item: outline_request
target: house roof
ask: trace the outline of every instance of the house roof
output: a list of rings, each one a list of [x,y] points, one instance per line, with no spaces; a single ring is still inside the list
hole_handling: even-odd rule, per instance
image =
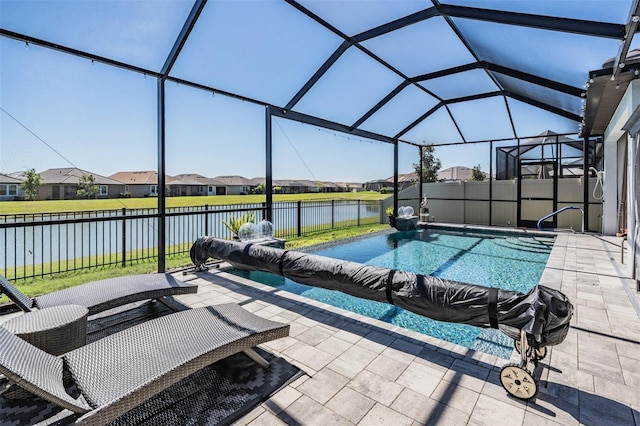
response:
[[[199,174],[181,174],[173,176],[174,180],[169,183],[172,185],[190,185],[194,186],[199,185],[203,185],[224,186],[225,183],[216,179],[212,178],[208,178]]]
[[[319,183],[323,186],[329,188],[346,188],[347,184],[351,188],[360,188],[363,184],[359,182],[345,182],[321,181],[321,182],[303,179],[272,179],[272,186],[289,187],[317,187]],[[259,184],[264,184],[267,180],[263,177],[255,177],[247,180],[251,186],[256,186]]]
[[[456,166],[441,170],[437,173],[438,180],[451,181],[461,181],[470,180],[472,176],[472,168],[464,166]]]
[[[0,173],[0,184],[18,184],[22,183],[22,180],[16,178],[5,174]]]
[[[123,171],[111,175],[110,178],[113,179],[122,184],[131,185],[147,185],[151,184],[155,185],[158,184],[158,173],[155,171]],[[166,183],[169,184],[173,182],[174,178],[172,176],[166,175]]]
[[[86,176],[93,175],[96,184],[103,185],[121,185],[120,182],[109,177],[102,176],[88,171],[76,168],[52,168],[39,173],[42,179],[44,184],[78,184],[81,177]]]
[[[216,176],[214,179],[221,182],[225,185],[230,186],[251,186],[252,182],[251,180],[241,176],[235,175],[230,176]]]
[[[601,69],[590,71],[587,85],[586,96],[586,102],[584,107],[583,134],[603,134],[615,112],[630,83],[637,78],[640,72],[640,49],[632,49],[627,54],[625,59],[620,61],[622,67],[616,65],[617,57],[612,57],[603,63]],[[619,74],[613,80],[611,69],[620,69]]]

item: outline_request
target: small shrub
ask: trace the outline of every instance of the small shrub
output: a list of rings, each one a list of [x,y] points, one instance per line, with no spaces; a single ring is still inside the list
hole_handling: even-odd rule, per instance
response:
[[[227,228],[234,236],[238,237],[238,232],[241,226],[246,223],[251,223],[255,221],[255,213],[250,212],[246,212],[237,217],[235,216],[231,216],[228,222],[223,220],[223,223]]]

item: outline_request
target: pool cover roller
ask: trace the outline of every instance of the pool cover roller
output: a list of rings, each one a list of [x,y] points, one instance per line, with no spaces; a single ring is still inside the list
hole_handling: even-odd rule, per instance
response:
[[[565,295],[559,291],[540,285],[535,286],[527,293],[509,291],[378,267],[296,251],[289,251],[257,244],[224,240],[210,237],[201,237],[191,246],[190,257],[198,268],[210,258],[221,259],[238,268],[268,272],[286,277],[298,283],[338,291],[368,300],[389,303],[434,320],[456,323],[461,323],[484,328],[498,328],[511,338],[518,339],[521,332],[526,332],[532,345],[537,348],[556,345],[564,340],[568,331],[573,310],[573,306]]]

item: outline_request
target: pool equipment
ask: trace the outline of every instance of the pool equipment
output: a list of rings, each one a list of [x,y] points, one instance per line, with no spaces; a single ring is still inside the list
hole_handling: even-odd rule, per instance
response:
[[[306,253],[201,236],[190,248],[191,259],[197,267],[211,258],[224,260],[237,267],[271,273],[286,277],[298,283],[342,292],[365,299],[392,304],[431,319],[480,327],[498,329],[514,340],[514,348],[522,355],[519,363],[505,365],[499,374],[503,387],[514,397],[525,400],[533,399],[537,392],[537,384],[528,366],[531,362],[536,366],[546,355],[547,347],[562,343],[567,335],[573,310],[573,306],[565,295],[559,291],[540,285],[535,286],[527,294],[415,274],[403,271],[383,268]]]

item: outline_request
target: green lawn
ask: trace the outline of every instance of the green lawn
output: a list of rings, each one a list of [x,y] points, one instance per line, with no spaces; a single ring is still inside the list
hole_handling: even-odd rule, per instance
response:
[[[125,275],[154,272],[157,267],[157,260],[146,260],[124,267],[118,265],[90,268],[68,273],[58,273],[28,280],[19,280],[15,284],[26,294],[33,296],[95,280]],[[77,211],[106,210],[126,208],[157,208],[157,198],[123,198],[121,199],[93,200],[20,201],[0,202],[0,214],[31,213],[47,213]],[[287,243],[287,249],[293,249],[367,233],[388,229],[388,225],[380,224],[364,224],[358,227],[343,223],[348,227],[306,235],[304,237],[289,239]],[[265,195],[228,195],[224,196],[190,197],[176,197],[166,198],[168,207],[255,203],[265,202]],[[274,195],[274,201],[304,201],[337,199],[348,200],[381,200],[391,195],[368,191],[355,193],[303,194],[292,194]],[[188,255],[166,257],[166,265],[168,269],[187,266],[191,263]],[[48,266],[43,265],[42,273],[49,273]],[[6,296],[0,296],[0,303],[7,302]]]
[[[157,260],[145,260],[130,266],[122,267],[123,266],[101,267],[81,270],[74,272],[56,274],[25,280],[19,280],[14,283],[21,291],[30,296],[42,294],[96,280],[126,275],[148,273],[157,271]],[[389,225],[383,224],[367,224],[369,225],[356,226],[315,233],[302,237],[286,240],[286,249],[290,250],[371,233],[389,229]],[[166,269],[172,269],[186,267],[192,265],[190,258],[186,255],[166,257]],[[0,298],[0,304],[9,301],[3,294]]]
[[[23,201],[10,201],[0,202],[0,214],[45,213],[104,210],[150,208],[157,208],[157,198],[148,197],[146,198],[128,198],[106,199],[78,200]],[[166,202],[166,207],[181,207],[211,205],[222,205],[266,202],[266,196],[262,194],[255,195],[223,195],[211,196],[167,197]],[[382,200],[392,195],[371,191],[364,191],[355,193],[315,193],[293,194],[275,194],[273,198],[274,202],[285,201],[341,200]]]

